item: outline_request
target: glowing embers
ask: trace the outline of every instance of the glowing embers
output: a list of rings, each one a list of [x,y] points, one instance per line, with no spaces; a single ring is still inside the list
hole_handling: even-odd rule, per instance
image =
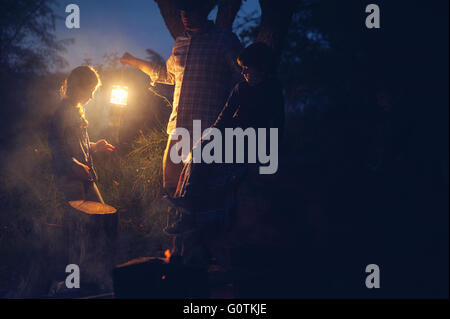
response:
[[[115,85],[112,88],[110,103],[117,105],[124,106],[128,105],[127,104],[128,98],[128,87],[125,86]]]

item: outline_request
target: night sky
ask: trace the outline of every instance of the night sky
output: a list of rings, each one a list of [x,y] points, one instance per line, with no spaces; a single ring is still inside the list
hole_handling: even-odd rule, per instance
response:
[[[59,39],[74,38],[76,42],[68,47],[68,52],[63,55],[69,63],[69,69],[82,64],[84,59],[90,58],[93,64],[101,63],[104,54],[116,52],[120,55],[127,51],[138,57],[145,58],[145,49],[150,48],[161,54],[165,58],[169,57],[174,41],[165,25],[155,1],[151,0],[111,0],[105,1],[79,0],[75,2],[68,0],[61,0],[54,11],[64,19],[57,21],[56,34]],[[65,17],[69,14],[64,11],[69,3],[76,3],[80,8],[80,29],[66,29],[65,24]],[[243,5],[238,15],[260,10],[258,0],[246,0]],[[216,9],[211,13],[211,17],[216,13]]]

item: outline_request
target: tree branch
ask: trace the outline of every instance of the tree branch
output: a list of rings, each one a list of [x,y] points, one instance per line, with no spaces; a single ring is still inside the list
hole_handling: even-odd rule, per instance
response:
[[[273,49],[278,59],[280,57],[284,42],[286,38],[288,30],[296,4],[296,1],[291,1],[281,2],[278,0],[259,0],[261,11],[261,23],[256,41],[265,43]]]
[[[160,10],[161,14],[170,33],[174,39],[184,31],[184,27],[181,21],[180,15],[179,11],[172,0],[155,0]]]
[[[223,28],[232,29],[233,23],[238,12],[242,4],[242,0],[220,0],[218,6],[218,11],[216,21],[216,25]]]
[[[7,49],[18,36],[23,27],[28,23],[29,23],[30,17],[32,17],[41,7],[45,2],[45,0],[41,0],[41,1],[37,3],[35,7],[30,10],[18,25],[14,33],[10,39],[6,39],[5,43],[2,46],[2,50],[3,50],[7,51]]]

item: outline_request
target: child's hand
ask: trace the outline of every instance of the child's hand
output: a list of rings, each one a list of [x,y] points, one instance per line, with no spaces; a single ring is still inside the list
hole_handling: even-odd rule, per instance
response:
[[[74,158],[73,157],[73,161],[75,165],[73,167],[74,172],[77,177],[82,180],[88,180],[91,178],[90,169],[88,166],[80,162]]]
[[[91,145],[91,150],[94,152],[101,152],[106,151],[111,152],[115,150],[115,146],[112,145],[108,143],[105,139],[102,139]]]
[[[126,65],[127,64],[132,66],[136,66],[136,58],[127,52],[120,58],[120,62],[122,65]]]

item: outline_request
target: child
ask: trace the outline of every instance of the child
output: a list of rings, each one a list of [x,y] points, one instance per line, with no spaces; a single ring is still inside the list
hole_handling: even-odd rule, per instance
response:
[[[103,151],[111,152],[116,148],[104,140],[100,140],[94,144],[90,142],[87,130],[88,123],[84,114],[84,108],[101,84],[98,74],[91,66],[80,66],[71,71],[61,88],[62,99],[50,122],[50,128],[48,141],[52,156],[52,167],[56,180],[57,188],[64,193],[66,201],[76,201],[81,200],[105,203],[96,185],[97,177],[93,166],[92,153]],[[115,217],[109,218],[105,215],[90,215],[86,214],[66,205],[62,218],[64,230],[65,250],[67,264],[77,264],[83,272],[81,283],[82,289],[97,291],[112,288],[112,283],[109,273],[113,264],[113,251],[115,236],[114,229],[116,221]]]
[[[79,66],[72,71],[61,88],[62,100],[51,120],[49,136],[49,144],[52,155],[52,166],[58,187],[64,194],[67,201],[82,200],[93,201],[104,203],[103,199],[96,185],[97,177],[95,172],[91,152],[112,151],[116,148],[103,139],[94,143],[90,142],[87,130],[88,123],[84,114],[84,105],[88,103],[101,83],[100,79],[96,71],[91,66]]]
[[[192,159],[185,165],[174,197],[169,199],[177,213],[176,220],[168,225],[165,231],[174,235],[191,233],[200,230],[201,234],[205,229],[216,231],[218,223],[221,229],[226,228],[228,211],[233,192],[244,175],[254,174],[255,168],[260,164],[224,164],[217,164],[193,163]],[[284,123],[284,103],[281,87],[275,76],[275,64],[272,50],[263,43],[255,43],[244,49],[237,59],[242,69],[242,74],[245,80],[237,84],[213,126],[221,131],[224,137],[225,128],[240,128],[245,129],[251,127],[255,129],[262,128],[278,128],[281,137]],[[202,240],[189,241],[196,242],[191,245],[195,250]],[[188,243],[185,239],[182,248],[185,254]]]

